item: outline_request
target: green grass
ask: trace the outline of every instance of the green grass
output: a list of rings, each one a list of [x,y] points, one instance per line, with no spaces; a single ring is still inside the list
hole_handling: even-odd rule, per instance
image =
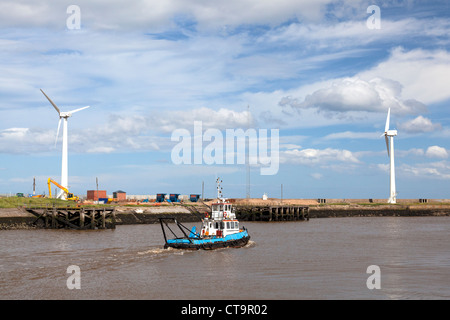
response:
[[[14,196],[12,197],[0,197],[0,208],[15,208],[24,206],[31,207],[45,207],[49,206],[68,207],[66,206],[73,207],[77,206],[77,203],[73,201],[67,201],[59,199],[40,198],[18,197]],[[105,207],[118,206],[118,204],[114,203],[108,204],[89,204],[81,205],[84,207]],[[154,204],[141,204],[137,205],[127,204],[122,204],[122,206],[133,207],[154,207]],[[169,204],[165,203],[160,206],[168,206]]]
[[[54,206],[52,205],[59,206],[76,206],[77,204],[72,201],[66,201],[59,199],[38,198],[18,197],[6,197],[4,198],[0,198],[0,208],[15,208],[23,206],[33,207],[40,206]]]

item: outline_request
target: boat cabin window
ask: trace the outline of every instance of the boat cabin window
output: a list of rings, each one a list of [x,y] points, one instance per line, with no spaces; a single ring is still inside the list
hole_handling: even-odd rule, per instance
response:
[[[231,211],[232,209],[232,208],[231,204],[213,204],[212,207],[212,211]]]
[[[212,210],[215,211],[219,211],[228,210],[230,209],[225,209],[229,206],[227,205],[219,204],[215,204],[213,205],[212,206]]]
[[[232,222],[226,222],[226,225],[227,229],[238,229],[238,222],[230,221]]]

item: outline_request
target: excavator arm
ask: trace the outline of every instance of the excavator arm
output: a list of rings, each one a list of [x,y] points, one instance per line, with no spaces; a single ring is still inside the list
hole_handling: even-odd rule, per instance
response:
[[[73,200],[77,201],[80,199],[76,196],[75,196],[71,193],[69,193],[69,190],[50,178],[48,178],[48,183],[49,195],[50,199],[52,197],[51,190],[51,183],[52,183],[59,188],[65,192],[68,201],[69,200]]]

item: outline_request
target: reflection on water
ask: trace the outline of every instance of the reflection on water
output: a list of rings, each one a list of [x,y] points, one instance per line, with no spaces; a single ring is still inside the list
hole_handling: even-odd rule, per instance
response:
[[[373,218],[342,218],[312,219],[308,222],[245,223],[252,238],[245,247],[237,249],[221,249],[210,251],[187,251],[163,248],[163,238],[159,225],[118,226],[115,230],[80,231],[60,230],[7,230],[0,232],[0,299],[409,299],[450,299],[450,290],[447,285],[450,266],[450,245],[448,241],[450,217],[378,217]],[[71,265],[78,265],[81,270],[81,290],[70,290],[66,288],[67,268]],[[369,290],[366,286],[368,265],[379,265],[381,272],[381,290]],[[196,224],[186,224],[189,228]]]

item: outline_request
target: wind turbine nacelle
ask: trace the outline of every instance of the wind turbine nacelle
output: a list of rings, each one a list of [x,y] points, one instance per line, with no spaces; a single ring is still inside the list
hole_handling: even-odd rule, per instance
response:
[[[388,130],[386,133],[387,136],[396,136],[397,134],[397,130]]]
[[[60,118],[67,118],[72,116],[72,113],[70,112],[60,112]]]

